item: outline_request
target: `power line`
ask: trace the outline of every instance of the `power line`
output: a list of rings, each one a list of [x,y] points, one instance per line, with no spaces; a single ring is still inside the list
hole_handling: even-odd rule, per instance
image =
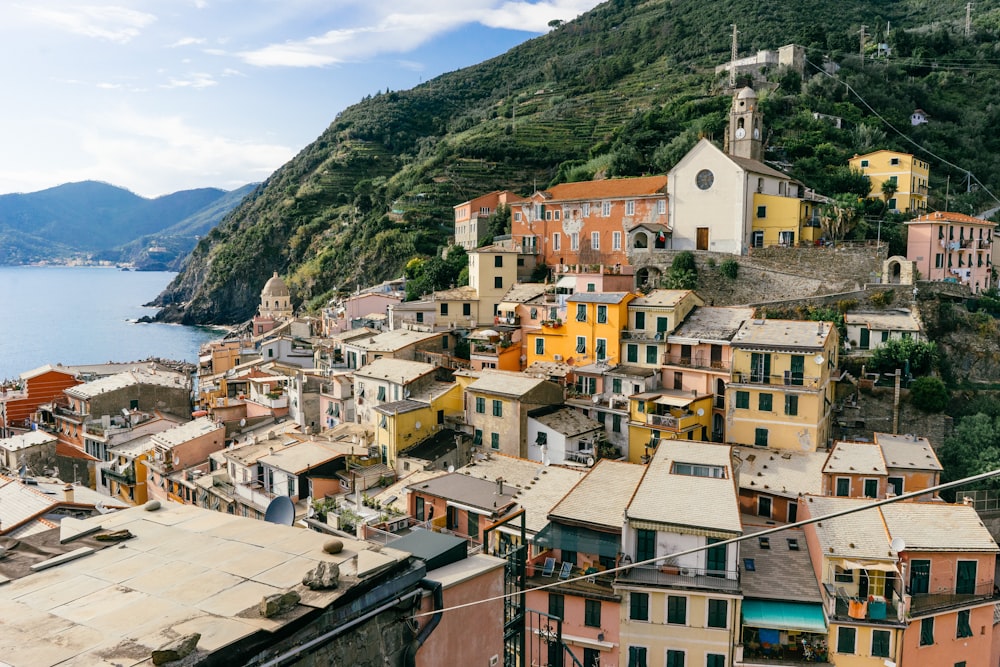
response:
[[[654,565],[663,560],[697,553],[712,547],[726,546],[788,530],[864,511],[897,502],[931,494],[944,490],[1000,476],[1000,468],[961,479],[875,501],[859,507],[852,507],[796,522],[778,526],[689,549],[607,569],[600,573],[604,575],[625,571],[640,566]],[[459,610],[480,604],[502,600],[527,593],[553,588],[589,579],[594,575],[585,575],[564,579],[530,588],[523,591],[507,593],[444,608],[439,610],[417,613],[409,617],[414,619],[439,613]]]
[[[844,80],[836,77],[807,59],[807,63],[821,73],[844,85],[872,114],[880,120],[894,132],[917,148],[941,162],[967,175],[976,181],[985,192],[997,202],[1000,203],[1000,199],[969,170],[961,167],[941,157],[925,147],[898,129],[869,104],[859,93]]]

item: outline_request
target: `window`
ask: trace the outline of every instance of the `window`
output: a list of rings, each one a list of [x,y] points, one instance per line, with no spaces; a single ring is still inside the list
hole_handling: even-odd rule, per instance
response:
[[[673,465],[672,473],[681,475],[722,479],[726,477],[725,472],[725,468],[721,466],[674,462]]]
[[[491,448],[494,450],[498,450],[500,446],[499,437],[499,433],[495,432],[491,432]]]
[[[629,595],[630,608],[629,617],[631,620],[644,621],[649,621],[649,593],[630,592]]]
[[[869,162],[866,158],[865,160],[861,160],[861,167],[864,168],[869,166]]]
[[[425,498],[417,496],[415,499],[415,517],[417,521],[425,521]]]
[[[605,200],[602,204],[602,217],[609,217],[611,214],[611,202]]]
[[[745,391],[736,391],[736,409],[749,409],[749,400],[750,396],[749,392]]]
[[[799,551],[799,543],[797,538],[787,538],[787,545],[789,551]]]
[[[758,496],[758,516],[769,518],[771,517],[771,512],[772,502],[770,497],[764,496]]]
[[[550,210],[546,211],[545,212],[545,220],[552,220],[552,211]]]
[[[574,251],[579,250],[579,233],[574,232],[570,234],[570,249]]]
[[[494,288],[498,289],[502,289],[503,287],[503,280],[502,276],[498,276],[494,277]]]
[[[648,529],[637,529],[636,554],[636,562],[646,561],[655,557],[655,551],[656,531]]]
[[[864,496],[868,498],[877,498],[878,494],[878,479],[864,479],[863,490]]]
[[[612,237],[612,246],[613,250],[621,250],[622,246],[622,233],[618,231],[614,231]]]
[[[796,416],[798,413],[798,395],[785,394],[785,400],[784,413],[788,416]]]
[[[485,414],[485,398],[481,397],[475,397],[475,412],[481,414]]]
[[[759,537],[758,542],[759,548],[763,550],[770,550],[770,538],[765,536],[766,537]]]
[[[974,594],[976,586],[977,561],[961,560],[957,562],[956,587],[955,594]]]
[[[758,403],[758,410],[768,412],[772,410],[772,394],[768,393],[760,393]]]
[[[919,643],[920,646],[928,646],[934,644],[934,617],[929,617],[921,620],[920,636]]]
[[[793,503],[789,503],[788,508],[788,522],[793,523],[797,521],[797,504]]]
[[[590,215],[590,203],[585,203],[583,204],[582,205],[582,216],[585,217],[589,217]]]
[[[600,667],[600,656],[601,652],[597,649],[591,648],[583,648],[583,663],[584,667]]]
[[[441,303],[440,306],[440,313],[443,317],[448,315],[448,308],[449,304],[447,303]]]
[[[617,433],[621,433],[621,416],[617,414],[612,414],[612,432]]]
[[[503,266],[503,259],[502,255],[498,255],[494,256],[494,266],[498,268],[504,267]]]
[[[521,212],[515,212],[514,215],[514,221],[519,222],[522,220],[522,216]]]
[[[584,624],[589,627],[601,627],[601,601],[597,600],[585,599],[585,605]]]
[[[725,667],[725,662],[726,656],[722,654],[706,654],[706,667]]]
[[[386,400],[386,387],[381,385],[378,389],[377,398],[380,402]]]
[[[648,667],[647,658],[647,647],[629,646],[628,651],[628,660],[627,667]]]
[[[971,620],[971,610],[966,609],[958,612],[957,617],[957,621],[956,638],[964,638],[973,636],[970,620]]]
[[[646,345],[646,358],[645,360],[647,364],[657,364],[657,353],[658,351],[656,345]]]
[[[944,268],[944,257],[943,253],[937,253],[935,256],[935,268]]]
[[[685,652],[681,650],[668,649],[666,657],[666,667],[684,667],[685,663]]]
[[[603,305],[598,305],[597,310],[597,322],[602,324],[607,323],[607,306]]]
[[[576,336],[576,345],[575,350],[577,354],[586,354],[586,336]]]
[[[767,207],[762,205],[757,207],[756,216],[758,219],[762,219],[766,218],[766,209]]]
[[[419,323],[423,323],[424,319],[424,313],[420,312],[416,312],[416,322]]]
[[[559,251],[561,248],[561,236],[559,232],[554,232],[552,240],[552,247],[554,251]]]
[[[766,447],[768,444],[768,429],[764,428],[755,428],[755,446]]]
[[[645,321],[646,317],[646,313],[639,311],[641,312],[636,312],[634,317],[635,321],[635,328],[638,330],[644,330],[646,325]]]
[[[503,417],[503,405],[502,401],[498,400],[492,400],[492,413],[494,417]]]
[[[552,616],[554,616],[564,620],[564,595],[561,594],[549,593],[548,600],[548,613]]]
[[[470,538],[477,539],[479,535],[479,519],[477,514],[473,512],[467,512],[467,534]]]
[[[626,347],[626,361],[629,363],[636,363],[638,359],[638,346],[633,344],[627,344]]]
[[[708,617],[707,626],[711,628],[724,628],[728,627],[728,600],[722,599],[708,599]]]
[[[559,220],[561,216],[561,211],[557,209],[553,212],[553,216],[555,220]]]
[[[838,653],[849,654],[855,654],[856,636],[856,628],[850,627],[838,627],[837,650]]]
[[[838,496],[845,497],[850,496],[850,490],[851,482],[850,478],[840,477],[836,479],[836,484],[835,495]]]
[[[581,303],[576,305],[576,321],[581,322],[586,322],[586,305]]]
[[[890,165],[896,166],[895,165],[900,165],[900,159],[895,157],[894,158],[890,158]],[[889,179],[895,182],[896,177],[894,176]]]
[[[890,632],[885,630],[873,630],[872,636],[871,656],[878,657],[888,658],[890,655]]]
[[[900,495],[903,493],[904,485],[904,478],[900,477],[889,477],[887,481],[888,485],[888,491],[890,491],[896,495]]]
[[[597,361],[602,361],[606,359],[607,342],[606,339],[598,338],[596,341],[595,353],[595,357]]]
[[[622,380],[619,378],[612,378],[612,393],[618,394],[622,394]]]
[[[628,200],[625,204],[625,215],[630,216],[635,215],[635,204],[634,200]]]
[[[483,431],[480,429],[475,429],[474,434],[473,445],[481,445],[483,440]]]
[[[535,355],[545,355],[544,346],[544,338],[540,337],[535,337]]]
[[[657,201],[657,214],[662,215],[666,214],[666,201],[661,199]]]
[[[592,249],[596,250],[600,249],[600,233],[596,231],[591,233],[591,245]]]
[[[687,598],[682,596],[668,596],[667,605],[667,623],[671,624],[686,625],[687,621]]]

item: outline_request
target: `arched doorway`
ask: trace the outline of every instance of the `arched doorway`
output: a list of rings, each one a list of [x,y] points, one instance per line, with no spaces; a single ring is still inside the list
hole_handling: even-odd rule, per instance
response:
[[[660,270],[655,267],[644,267],[637,270],[635,275],[636,289],[649,288],[654,288],[659,285],[661,274]]]
[[[648,235],[644,232],[637,232],[634,237],[633,243],[633,247],[637,249],[645,249],[649,247],[649,242]]]

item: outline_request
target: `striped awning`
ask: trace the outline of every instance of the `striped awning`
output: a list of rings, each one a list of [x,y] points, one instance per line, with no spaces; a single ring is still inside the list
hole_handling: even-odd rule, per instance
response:
[[[794,603],[781,601],[761,600],[744,600],[742,606],[743,625],[751,627],[780,630],[794,630],[807,632],[826,633],[827,629],[822,604]]]

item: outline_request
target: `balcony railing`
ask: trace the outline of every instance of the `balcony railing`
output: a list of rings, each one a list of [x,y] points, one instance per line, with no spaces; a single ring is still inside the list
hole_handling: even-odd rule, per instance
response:
[[[704,588],[730,592],[738,592],[740,587],[739,571],[708,570],[703,568],[692,568],[665,566],[636,566],[626,570],[620,574],[618,580],[624,583],[644,585],[651,585],[671,587],[685,587]]]
[[[505,315],[501,314],[494,318],[494,323],[497,325],[505,325],[520,326],[521,322],[521,317],[514,315]]]
[[[829,616],[839,618],[847,622],[851,620],[893,623],[899,623],[899,600],[895,590],[887,586],[888,597],[878,596],[872,596],[866,599],[850,594],[842,585],[826,583],[824,587],[827,594],[827,612]]]
[[[627,341],[636,341],[641,342],[645,341],[654,342],[661,342],[665,341],[667,333],[660,331],[626,329],[622,331],[621,339]]]
[[[721,359],[717,360],[712,360],[710,355],[699,353],[687,356],[664,354],[662,363],[665,365],[674,365],[701,368],[709,368],[719,370],[727,370],[727,366]]]
[[[682,423],[681,420],[685,417],[693,416],[690,414],[684,415],[684,417],[676,417],[672,415],[647,414],[647,423],[648,425],[676,430],[682,427]]]
[[[759,384],[781,386],[791,386],[800,387],[808,389],[818,389],[823,378],[815,377],[810,377],[794,374],[789,371],[782,374],[776,374],[766,375],[762,373],[752,372],[734,372],[732,376],[732,382],[740,384]]]
[[[910,605],[910,614],[921,614],[942,609],[962,606],[984,601],[994,598],[994,585],[992,581],[983,581],[975,585],[971,592],[965,593],[946,592],[942,593],[926,593],[912,594]]]

